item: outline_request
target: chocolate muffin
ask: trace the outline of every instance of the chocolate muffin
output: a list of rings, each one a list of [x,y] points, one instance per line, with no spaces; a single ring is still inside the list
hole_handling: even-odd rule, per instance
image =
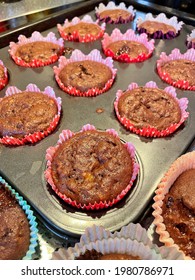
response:
[[[99,16],[100,20],[103,20],[115,22],[119,22],[121,19],[125,21],[129,20],[129,18],[133,18],[133,16],[129,11],[121,9],[109,9],[105,10],[99,13]]]
[[[177,101],[170,95],[161,89],[155,88],[139,87],[132,90],[127,91],[119,97],[118,105],[118,109],[120,116],[125,118],[129,120],[135,127],[140,129],[146,127],[154,127],[160,131],[165,129],[174,123],[178,123],[181,118],[181,110]]]
[[[112,79],[112,72],[110,68],[106,65],[102,63],[95,61],[86,60],[82,61],[77,61],[69,63],[60,71],[59,76],[60,81],[64,84],[65,87],[73,87],[77,89],[82,92],[84,92],[92,88],[103,89],[106,84],[108,80]]]
[[[79,23],[65,27],[63,30],[64,33],[69,35],[69,36],[75,33],[78,33],[78,36],[81,37],[85,36],[89,34],[94,36],[98,36],[101,31],[101,27],[96,24],[85,22],[79,22]]]
[[[25,214],[15,198],[4,186],[1,182],[0,184],[0,218],[1,222],[0,231],[0,260],[18,260],[23,258],[26,254],[29,248],[30,242],[30,234],[29,223]]]
[[[179,247],[185,254],[195,260],[195,189],[194,185],[195,179],[195,169],[190,169],[185,171],[178,177],[169,190],[165,197],[163,201],[162,212],[163,221],[170,236]]]
[[[21,138],[28,134],[40,131],[43,131],[47,129],[58,111],[58,108],[55,100],[47,95],[40,92],[35,92],[26,91],[11,95],[3,98],[0,103],[0,137],[8,136],[12,136],[17,138]]]
[[[109,49],[117,56],[119,56],[123,54],[128,54],[130,57],[135,58],[139,56],[139,55],[143,53],[148,54],[149,52],[149,51],[144,45],[144,44],[137,42],[133,41],[122,40],[118,41],[113,42],[107,46],[107,49]]]
[[[140,257],[136,256],[128,255],[129,254],[116,253],[102,254],[101,252],[97,252],[97,251],[93,249],[94,250],[86,250],[85,253],[80,255],[80,256],[74,259],[79,260],[140,260]]]
[[[188,60],[184,59],[179,59],[177,60],[171,60],[163,63],[160,67],[161,72],[170,76],[171,80],[174,82],[183,81],[187,81],[189,84],[189,86],[195,86],[195,79],[194,81],[195,73],[195,61]]]
[[[142,22],[139,26],[139,29],[141,29],[141,28],[145,29],[148,34],[154,34],[156,32],[160,31],[164,34],[165,34],[171,31],[176,34],[176,29],[172,26],[168,24],[162,23],[164,22],[152,21],[146,21]]]
[[[109,133],[95,130],[87,130],[89,131],[78,132],[66,141],[61,143],[54,154],[51,163],[51,176],[55,185],[61,194],[82,205],[92,204],[102,202],[111,201],[119,195],[128,185],[131,179],[133,171],[133,163],[130,155],[123,143],[117,138]]]
[[[41,41],[35,41],[33,42],[32,42],[20,45],[17,49],[14,55],[20,58],[27,63],[29,63],[33,61],[34,60],[40,60],[44,62],[48,60],[54,55],[60,56],[62,48],[60,45],[51,42]]]

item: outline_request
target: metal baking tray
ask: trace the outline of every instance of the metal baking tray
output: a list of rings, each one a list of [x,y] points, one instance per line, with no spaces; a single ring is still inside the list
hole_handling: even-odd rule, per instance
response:
[[[116,80],[109,91],[95,97],[73,97],[62,91],[58,86],[54,78],[53,67],[58,63],[39,68],[26,68],[17,66],[8,55],[8,44],[0,50],[0,56],[9,71],[9,84],[0,93],[0,97],[3,97],[7,87],[13,85],[22,90],[30,83],[35,83],[42,91],[47,85],[52,86],[57,96],[62,98],[63,113],[60,123],[55,131],[50,135],[36,144],[16,147],[0,146],[0,174],[31,204],[38,216],[47,227],[57,235],[67,238],[77,238],[84,232],[85,228],[94,224],[101,225],[112,232],[131,222],[138,222],[150,206],[154,192],[158,183],[173,161],[182,154],[186,152],[189,146],[193,142],[195,134],[195,92],[177,89],[178,98],[187,97],[189,101],[188,110],[190,114],[188,120],[171,136],[156,139],[141,137],[129,132],[118,121],[115,115],[113,104],[117,89],[125,90],[132,81],[142,85],[151,80],[155,81],[160,89],[169,86],[161,80],[156,72],[156,61],[162,51],[170,53],[172,49],[178,48],[184,53],[187,49],[185,43],[187,34],[189,34],[194,27],[185,24],[179,36],[171,40],[155,40],[155,50],[152,57],[142,63],[135,63],[127,64],[114,61],[114,67],[118,68]],[[75,132],[80,130],[83,125],[88,123],[93,124],[97,129],[104,130],[108,128],[114,128],[118,133],[121,140],[132,142],[136,149],[136,158],[140,165],[139,175],[133,187],[123,200],[114,206],[105,210],[93,211],[86,211],[78,210],[68,205],[57,197],[45,181],[44,172],[46,165],[45,155],[47,147],[56,145],[59,135],[63,129],[69,129]],[[32,31],[39,30],[44,35],[51,31],[59,37],[56,24],[64,22],[65,18],[71,18],[75,16],[82,16],[87,13],[95,19],[95,8],[100,2],[107,3],[107,1],[88,1],[75,8],[66,10],[51,16],[38,23],[28,25],[12,32],[2,37],[10,40],[23,33],[30,35]],[[81,50],[86,54],[95,48],[101,51],[101,40],[89,43],[65,42],[65,46]],[[124,33],[129,27],[135,30],[137,16],[144,16],[147,11],[141,5],[136,13],[136,17],[133,22],[127,24],[107,25],[106,32],[111,33],[113,29],[117,27]],[[104,109],[101,114],[96,113],[97,108]],[[124,1],[128,7],[133,1]]]

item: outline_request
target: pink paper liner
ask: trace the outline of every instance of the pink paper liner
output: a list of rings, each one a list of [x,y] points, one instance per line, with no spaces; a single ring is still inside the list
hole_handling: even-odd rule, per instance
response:
[[[53,68],[55,76],[56,81],[61,89],[65,92],[71,95],[76,96],[82,96],[89,97],[96,96],[105,92],[109,90],[111,87],[113,83],[116,76],[117,69],[113,69],[113,62],[112,58],[109,57],[105,59],[103,59],[101,55],[99,50],[96,49],[91,51],[88,55],[84,55],[80,50],[74,50],[69,60],[66,57],[62,56],[59,59],[59,66],[54,66]],[[112,73],[112,78],[108,80],[104,87],[102,89],[96,88],[91,88],[84,92],[82,92],[76,88],[71,86],[66,87],[61,81],[59,77],[59,75],[62,69],[69,63],[76,61],[83,61],[85,60],[90,60],[102,63],[106,65],[111,69]]]
[[[64,25],[58,24],[57,23],[57,27],[61,37],[66,40],[71,41],[80,42],[84,43],[91,42],[97,40],[102,37],[105,31],[105,23],[104,23],[100,26],[99,25],[99,20],[95,21],[92,20],[91,16],[87,15],[85,15],[82,20],[80,18],[76,17],[71,20],[73,21],[69,21],[68,19],[65,20]],[[81,22],[83,22],[96,25],[100,27],[100,32],[99,33],[98,35],[89,34],[82,36],[80,36],[78,31],[75,31],[70,35],[64,31],[64,28],[76,25]]]
[[[126,7],[125,3],[121,2],[118,6],[112,1],[110,1],[106,7],[103,3],[100,3],[98,7],[95,8],[96,17],[101,21],[111,24],[118,24],[122,23],[124,24],[129,22],[133,20],[135,16],[136,10],[134,10],[133,6]],[[109,17],[101,17],[100,13],[106,10],[113,10],[115,9],[119,9],[124,10],[130,13],[129,17],[125,19],[121,17],[120,16],[117,20],[113,20]]]
[[[102,201],[98,203],[90,204],[92,203],[82,205],[81,203],[77,203],[77,202],[69,198],[65,195],[61,193],[55,185],[52,178],[51,171],[51,163],[54,155],[58,148],[59,148],[60,144],[72,137],[74,134],[72,131],[68,130],[63,130],[61,134],[59,135],[59,139],[56,146],[54,147],[49,147],[46,152],[47,168],[44,173],[45,175],[46,180],[51,186],[55,193],[64,201],[74,207],[79,208],[77,209],[93,210],[97,210],[110,207],[112,206],[122,199],[128,192],[131,188],[135,180],[139,170],[139,165],[135,160],[135,149],[133,145],[129,142],[125,143],[124,145],[125,147],[128,151],[132,159],[133,165],[133,170],[132,177],[128,185],[116,198],[111,201]],[[82,127],[82,128],[80,132],[93,130],[97,130],[96,129],[93,125],[87,124]],[[119,139],[117,132],[113,129],[108,129],[105,131]]]
[[[167,246],[169,247],[172,246],[174,247],[181,252],[182,252],[179,247],[170,236],[166,229],[166,227],[163,222],[162,211],[163,200],[165,196],[169,191],[172,185],[175,181],[181,174],[187,170],[191,169],[195,169],[195,151],[193,151],[185,154],[181,156],[173,162],[169,169],[161,180],[155,192],[154,201],[155,201],[153,205],[152,206],[154,210],[152,214],[154,218],[153,222],[156,227],[156,229],[155,229],[159,236],[159,240]],[[188,256],[185,256],[185,259],[192,259]]]
[[[195,49],[195,40],[194,42],[191,40],[195,39],[195,29],[193,29],[191,33],[189,34],[191,35],[187,35],[187,37],[186,44],[188,49],[192,48]]]
[[[3,67],[4,71],[4,78],[2,79],[0,79],[0,90],[4,88],[7,84],[8,82],[8,74],[7,69],[4,64],[3,61],[0,60],[0,65]]]
[[[59,57],[63,54],[64,50],[64,43],[62,38],[58,39],[56,37],[54,33],[53,32],[47,33],[49,34],[45,37],[42,36],[40,32],[34,31],[31,36],[30,38],[26,38],[23,34],[18,37],[18,43],[10,42],[8,51],[10,55],[16,64],[23,67],[40,67],[48,65],[53,63],[57,61]],[[15,56],[15,54],[18,48],[22,45],[29,43],[35,42],[37,41],[41,41],[54,43],[60,46],[59,54],[55,54],[50,57],[47,61],[43,61],[39,59],[35,59],[30,62],[26,62],[19,57]]]
[[[150,13],[146,14],[144,21],[140,16],[139,18],[138,16],[136,29],[137,29],[139,33],[146,33],[150,38],[159,39],[172,39],[178,36],[184,22],[180,21],[181,22],[178,22],[177,17],[174,16],[169,19],[168,19],[164,13],[160,13],[157,17],[152,17],[154,16]],[[174,27],[176,31],[176,33],[175,33],[172,31],[168,31],[167,33],[163,33],[161,30],[157,31],[152,34],[148,32],[147,31],[145,28],[141,28],[140,25],[142,23],[146,21],[152,21],[161,22],[170,25]]]
[[[164,63],[172,60],[176,60],[183,59],[190,60],[195,62],[195,49],[190,48],[192,49],[187,50],[187,52],[183,54],[181,54],[179,49],[175,48],[176,49],[172,50],[171,54],[168,55],[164,52],[161,53],[160,58],[161,59],[157,60],[157,70],[158,74],[162,80],[171,85],[178,88],[186,90],[195,90],[195,85],[191,86],[188,81],[183,80],[173,81],[170,76],[170,75],[162,71],[161,67]]]
[[[116,28],[115,28],[110,36],[106,33],[105,32],[104,37],[102,41],[102,47],[105,55],[111,57],[115,60],[122,62],[130,63],[133,62],[141,62],[151,57],[154,50],[154,40],[150,40],[149,42],[146,34],[136,35],[134,31],[132,29],[128,29],[123,35],[120,30]],[[135,58],[133,58],[128,54],[115,55],[112,50],[108,48],[109,44],[120,40],[133,41],[143,44],[148,50],[148,53],[143,53],[139,55]]]
[[[141,129],[136,128],[132,122],[128,119],[124,117],[121,117],[118,110],[118,103],[120,98],[125,92],[121,91],[123,90],[118,90],[116,94],[116,99],[114,103],[114,107],[115,109],[116,115],[121,124],[123,125],[129,130],[138,135],[148,137],[164,137],[171,134],[188,118],[190,112],[186,112],[186,110],[188,103],[188,99],[186,98],[177,99],[176,94],[175,88],[171,87],[167,87],[163,90],[166,92],[174,98],[178,103],[180,107],[181,111],[181,118],[179,123],[175,123],[168,127],[164,130],[159,131],[154,127],[145,127]],[[146,83],[144,87],[149,88],[158,88],[155,82],[151,81],[147,83]],[[128,87],[127,91],[128,90],[132,90],[139,87],[137,83],[131,83]]]
[[[49,86],[44,89],[44,91],[40,91],[40,89],[34,84],[29,84],[26,88],[25,92],[26,91],[35,92],[40,92],[50,97],[55,100],[56,103],[58,108],[58,112],[54,117],[50,125],[46,130],[42,131],[38,131],[32,134],[25,135],[23,138],[18,138],[10,136],[7,136],[0,138],[0,143],[7,145],[12,145],[16,146],[23,145],[27,143],[31,143],[33,144],[41,140],[50,134],[56,127],[60,119],[61,109],[61,99],[60,97],[56,98],[55,93],[51,87]],[[6,91],[5,96],[8,96],[22,92],[21,90],[14,86],[10,86]],[[0,103],[1,101],[4,98],[0,98]]]

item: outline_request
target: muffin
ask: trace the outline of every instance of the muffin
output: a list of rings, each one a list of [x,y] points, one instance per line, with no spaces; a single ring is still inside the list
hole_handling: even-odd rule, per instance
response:
[[[139,166],[135,161],[135,150],[133,145],[129,143],[124,144],[120,140],[117,133],[113,130],[102,131],[96,130],[94,126],[90,125],[85,125],[80,132],[74,133],[68,130],[64,130],[60,135],[57,146],[48,148],[46,154],[47,164],[47,168],[45,172],[45,177],[47,181],[56,193],[66,202],[77,208],[90,209],[99,209],[111,206],[122,198],[131,188],[138,172]],[[113,158],[113,153],[116,156]]]
[[[30,208],[26,203],[21,196],[19,196],[0,176],[0,217],[1,221],[0,234],[0,260],[11,260],[28,259],[32,259],[34,253],[37,245],[37,224]]]
[[[61,89],[67,93],[71,95],[78,96],[95,96],[100,94],[108,90],[112,85],[114,81],[116,74],[116,69],[113,69],[113,60],[110,58],[103,59],[100,53],[100,51],[96,50],[91,51],[88,55],[84,55],[80,50],[74,50],[69,60],[64,57],[60,57],[59,62],[59,67],[55,66],[53,67],[56,81]]]
[[[103,23],[100,27],[98,19],[97,21],[93,21],[91,17],[92,16],[88,15],[84,16],[82,20],[77,17],[73,18],[70,22],[68,19],[65,20],[64,25],[57,24],[57,27],[61,37],[66,40],[70,41],[83,42],[89,42],[94,41],[102,37],[104,33],[105,29],[105,23]]]
[[[161,53],[160,58],[157,62],[157,72],[161,79],[167,83],[179,88],[187,90],[195,90],[195,83],[194,79],[195,71],[195,49],[190,48],[192,49],[187,50],[187,52],[183,54],[181,54],[179,49],[176,49],[172,50],[171,54],[167,55],[163,52]]]
[[[145,33],[150,37],[154,38],[155,39],[171,39],[176,37],[179,33],[182,27],[183,23],[182,21],[178,22],[176,17],[175,16],[169,19],[168,19],[164,13],[159,14],[157,17],[153,17],[152,13],[148,13],[145,18],[143,21],[143,19],[139,17],[137,21],[137,29],[139,33]]]
[[[127,90],[123,92],[120,90],[117,92],[116,99],[114,103],[115,112],[118,119],[126,128],[133,132],[142,136],[151,137],[161,137],[166,136],[174,132],[188,117],[189,113],[185,111],[187,107],[188,102],[188,98],[177,99],[175,89],[172,87],[168,87],[163,90],[158,88],[155,82],[150,81],[144,87],[140,87],[135,83],[130,84]]]
[[[19,35],[17,43],[11,42],[10,41],[9,50],[10,55],[15,62],[17,64],[24,67],[39,67],[51,64],[57,61],[60,55],[62,55],[64,50],[64,44],[62,38],[58,39],[54,36],[56,35],[52,32],[48,33],[47,37],[43,37],[39,32],[35,31],[30,38],[27,38],[23,35]]]
[[[8,81],[8,76],[7,69],[4,65],[2,61],[0,59],[0,90],[2,89],[7,85]]]
[[[102,226],[93,225],[93,226],[86,228],[85,233],[81,235],[80,240],[74,247],[64,248],[60,248],[54,252],[53,251],[52,258],[54,260],[79,260],[83,259],[114,260],[118,259],[124,260],[128,259],[137,260],[148,260],[152,259],[159,260],[157,259],[175,260],[184,259],[184,255],[175,248],[173,247],[164,247],[166,246],[159,247],[151,241],[145,228],[138,224],[131,223],[123,227],[118,231],[112,233],[108,230],[107,230]]]
[[[56,98],[55,94],[52,88],[48,86],[42,93],[36,85],[29,84],[24,92],[15,87],[9,87],[6,92],[5,96],[0,101],[0,142],[4,144],[11,145],[21,145],[27,143],[27,142],[34,143],[40,140],[46,136],[54,130],[58,123],[60,118],[61,106],[61,98]]]
[[[193,48],[195,49],[195,29],[193,29],[191,33],[188,35],[187,36],[186,44],[188,49]]]
[[[135,16],[135,12],[136,12],[133,7],[134,6],[129,6],[128,9],[124,3],[120,3],[117,7],[114,2],[110,1],[106,7],[104,4],[100,3],[99,7],[96,7],[95,10],[97,18],[101,21],[112,24],[125,23],[132,21]]]
[[[179,157],[170,167],[166,174],[165,174],[157,188],[153,206],[154,210],[153,214],[154,218],[154,223],[156,227],[156,231],[159,235],[159,240],[167,246],[174,246],[185,254],[186,259],[195,259],[195,201],[194,196],[195,190],[194,186],[195,174],[195,151],[189,152]]]
[[[121,62],[139,62],[143,61],[147,59],[151,56],[154,49],[154,41],[153,39],[149,41],[148,42],[147,36],[146,34],[136,35],[134,31],[130,29],[128,30],[123,34],[121,33],[119,29],[115,28],[110,36],[106,33],[105,32],[104,37],[102,41],[102,47],[105,55],[111,57],[115,60],[117,60]]]

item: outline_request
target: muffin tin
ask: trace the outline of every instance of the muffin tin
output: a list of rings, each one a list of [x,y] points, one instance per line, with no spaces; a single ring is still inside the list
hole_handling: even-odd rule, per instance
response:
[[[188,109],[190,118],[172,135],[162,138],[148,138],[139,136],[128,131],[120,124],[114,112],[114,102],[118,88],[125,90],[132,81],[144,86],[148,81],[155,81],[159,88],[163,89],[168,85],[161,80],[156,71],[156,62],[162,52],[170,53],[175,48],[179,48],[183,54],[187,50],[185,42],[187,34],[191,33],[193,26],[184,24],[179,36],[170,40],[155,40],[155,48],[152,57],[142,63],[121,63],[114,60],[114,66],[118,69],[116,79],[111,89],[97,97],[74,97],[62,91],[58,86],[54,77],[53,66],[59,63],[37,68],[28,68],[17,66],[8,54],[8,45],[1,49],[1,59],[7,67],[9,75],[9,84],[0,91],[0,97],[3,97],[8,86],[15,86],[23,90],[30,83],[35,83],[42,91],[47,86],[51,86],[57,95],[62,98],[62,116],[59,124],[53,133],[36,144],[13,147],[0,145],[0,173],[32,206],[39,217],[49,230],[65,239],[78,238],[86,229],[94,224],[103,226],[113,232],[133,221],[138,221],[150,206],[154,192],[160,180],[173,161],[186,151],[194,139],[195,133],[195,92],[176,89],[178,98],[187,97],[189,101]],[[57,197],[45,180],[44,173],[46,166],[46,161],[45,157],[47,148],[56,144],[60,133],[64,128],[76,132],[84,125],[88,123],[93,125],[98,129],[103,130],[114,127],[122,141],[132,142],[136,150],[136,158],[140,166],[139,176],[130,192],[116,205],[105,210],[90,211],[78,210],[68,205]],[[90,1],[90,4],[86,3],[80,5],[81,8],[70,9],[50,18],[45,19],[45,32],[41,24],[36,23],[29,29],[16,30],[16,35],[25,32],[32,32],[39,29],[44,36],[53,31],[59,39],[59,36],[56,23],[63,23],[66,17],[75,16],[83,17],[87,13],[95,20],[95,9],[101,1]],[[80,49],[83,53],[87,54],[94,49],[100,50],[103,56],[100,40],[88,43],[82,43],[65,41],[65,47],[76,49]],[[136,18],[131,22],[124,24],[116,25],[124,33],[129,27],[135,30],[137,17],[145,15],[144,10],[136,11]],[[109,35],[116,26],[108,23],[105,30]],[[124,1],[128,6],[130,1]]]

